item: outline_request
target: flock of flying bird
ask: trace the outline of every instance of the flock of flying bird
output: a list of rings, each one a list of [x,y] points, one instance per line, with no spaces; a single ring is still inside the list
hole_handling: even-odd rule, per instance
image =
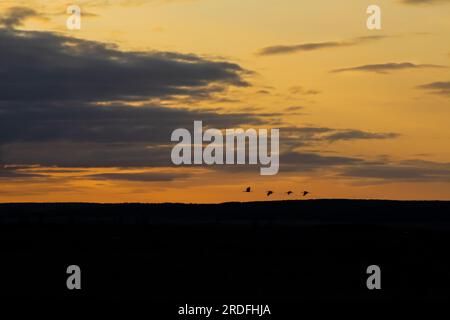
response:
[[[249,193],[252,192],[251,187],[247,187],[243,192]],[[266,196],[270,196],[275,193],[274,192],[270,190],[268,191],[266,191]],[[304,191],[301,193],[303,196],[303,197],[307,196],[310,192],[306,191]],[[289,196],[295,192],[292,191],[288,191],[285,193]]]

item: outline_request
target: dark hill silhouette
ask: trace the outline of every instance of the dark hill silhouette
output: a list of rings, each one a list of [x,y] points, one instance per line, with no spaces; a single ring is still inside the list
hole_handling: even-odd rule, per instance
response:
[[[0,204],[0,237],[2,261],[0,271],[3,276],[0,296],[15,296],[68,299],[76,295],[87,298],[144,298],[161,301],[214,301],[220,303],[227,301],[266,303],[273,300],[326,299],[376,300],[405,299],[450,299],[450,202],[343,200],[301,200],[212,204],[135,204],[48,203]],[[83,276],[83,291],[70,293],[65,287],[65,268],[71,264],[80,264]],[[382,272],[382,291],[369,291],[366,287],[366,268],[373,264],[380,265]]]
[[[152,204],[136,203],[114,204],[79,203],[16,203],[0,204],[0,224],[71,224],[113,224],[138,225],[168,223],[193,224],[200,223],[250,223],[254,222],[299,223],[313,223],[322,224],[327,223],[370,224],[401,224],[425,226],[432,226],[438,228],[450,226],[450,201],[399,201],[377,200],[291,200],[289,201],[231,202],[219,204],[184,204],[174,203]]]

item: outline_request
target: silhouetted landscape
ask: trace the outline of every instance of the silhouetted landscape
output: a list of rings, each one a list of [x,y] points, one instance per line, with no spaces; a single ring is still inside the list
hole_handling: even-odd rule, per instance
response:
[[[1,287],[1,295],[37,298],[50,297],[63,299],[68,297],[122,299],[149,299],[155,301],[219,301],[269,301],[335,299],[377,300],[404,299],[447,299],[450,295],[450,262],[448,251],[450,240],[450,202],[334,200],[306,200],[196,205],[192,204],[98,204],[78,203],[0,204],[0,233],[3,257],[0,272],[6,276]],[[77,263],[82,269],[82,290],[77,292],[66,290],[66,266]],[[366,286],[366,267],[372,264],[380,265],[382,272],[382,290],[369,291]]]

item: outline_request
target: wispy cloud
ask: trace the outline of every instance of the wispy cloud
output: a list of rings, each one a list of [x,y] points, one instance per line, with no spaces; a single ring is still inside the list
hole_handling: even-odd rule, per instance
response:
[[[285,111],[290,112],[303,110],[305,108],[302,106],[291,106],[286,108],[285,107]]]
[[[442,163],[418,160],[406,160],[398,163],[385,163],[373,164],[366,162],[361,162],[353,166],[347,166],[339,175],[350,178],[360,179],[364,178],[369,185],[371,180],[373,183],[386,182],[431,182],[450,182],[450,174],[449,163]]]
[[[298,147],[309,146],[326,143],[331,143],[339,141],[362,140],[381,140],[394,139],[400,136],[400,134],[391,132],[376,132],[364,131],[356,129],[341,129],[325,127],[319,127],[307,126],[305,127],[281,127],[280,130],[283,143],[291,149],[294,149]]]
[[[321,93],[321,91],[313,89],[306,89],[300,86],[294,86],[288,89],[290,94],[310,95],[317,95]]]
[[[337,69],[330,71],[333,73],[337,73],[357,71],[362,72],[372,72],[376,73],[385,74],[395,71],[409,69],[414,69],[437,68],[448,68],[445,66],[429,64],[416,64],[408,62],[404,62],[402,63],[393,63],[373,64],[344,68]]]
[[[450,98],[450,81],[446,82],[436,82],[425,84],[417,87],[420,89],[428,90],[435,94],[443,95],[445,96],[449,96]]]
[[[396,138],[400,135],[396,133],[379,133],[369,132],[358,130],[342,130],[337,132],[330,134],[324,137],[324,139],[332,142],[342,140],[359,140],[364,139],[362,140],[384,139],[391,139]]]
[[[183,173],[176,173],[154,172],[143,172],[123,173],[119,173],[113,172],[115,173],[107,173],[95,174],[82,177],[85,178],[99,180],[118,180],[122,181],[145,182],[150,182],[171,181],[189,177],[189,174]]]
[[[23,167],[19,166],[0,166],[0,180],[5,179],[11,180],[12,179],[16,180],[19,179],[40,178],[45,177],[45,175],[33,173],[25,172],[27,171],[22,171]]]
[[[357,45],[386,38],[388,36],[383,36],[371,36],[359,37],[348,40],[340,41],[331,41],[311,43],[307,43],[292,45],[281,45],[269,46],[261,49],[257,54],[262,56],[275,55],[286,54],[304,51],[311,51],[324,49],[344,47],[348,47]]]
[[[450,3],[450,0],[401,0],[402,3],[407,4],[413,5],[428,4],[433,4],[446,3]]]
[[[24,21],[29,18],[34,17],[42,17],[42,15],[35,10],[27,7],[15,6],[17,7],[12,7],[8,9],[4,12],[0,18],[0,25],[1,25],[7,28],[14,28],[23,25]]]

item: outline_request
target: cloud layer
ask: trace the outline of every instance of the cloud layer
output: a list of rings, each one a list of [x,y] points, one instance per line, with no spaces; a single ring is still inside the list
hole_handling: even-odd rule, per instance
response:
[[[420,89],[427,90],[435,94],[437,94],[450,97],[450,81],[446,82],[435,82],[422,85],[418,87]]]
[[[386,38],[386,36],[367,36],[365,37],[360,37],[344,41],[331,41],[312,43],[306,43],[294,45],[278,45],[266,47],[261,49],[258,53],[258,55],[265,56],[286,54],[299,52],[306,51],[312,51],[332,48],[347,47],[353,46],[361,44]]]
[[[158,172],[116,172],[117,168],[166,168],[172,166],[170,159],[170,133],[177,128],[191,128],[193,120],[202,120],[206,126],[220,128],[270,126],[274,119],[281,115],[274,113],[228,112],[213,110],[167,107],[157,103],[141,102],[152,99],[169,100],[181,96],[197,99],[225,90],[231,86],[249,86],[245,78],[247,71],[238,65],[227,61],[215,61],[194,55],[181,54],[176,52],[125,52],[107,44],[70,38],[46,32],[29,32],[0,29],[0,60],[9,62],[0,71],[2,89],[0,97],[0,178],[9,180],[46,179],[46,173],[36,171],[34,167],[101,168],[115,168],[109,172],[79,175],[85,179],[139,182],[170,181],[187,178],[190,173]],[[398,137],[397,133],[323,127],[289,127],[281,123],[281,172],[308,172],[325,169],[339,173],[347,178],[361,176],[374,164],[358,157],[324,155],[312,152],[299,151],[299,148],[333,143],[340,141],[394,139]],[[436,83],[423,86],[423,89],[432,89],[446,90],[446,85]],[[224,170],[251,171],[250,166],[229,168],[224,166],[213,170]],[[296,87],[297,93],[310,94],[319,93]],[[138,107],[129,103],[141,100]],[[351,171],[351,167],[357,167],[361,171]],[[302,109],[297,106],[290,111]]]
[[[111,45],[90,41],[76,39],[44,32],[24,32],[0,29],[0,60],[9,62],[0,72],[1,86],[0,101],[15,101],[19,100],[40,101],[84,101],[143,100],[152,98],[167,99],[177,96],[202,97],[222,90],[228,86],[248,86],[247,82],[242,78],[245,72],[239,65],[224,61],[212,61],[197,56],[172,52],[123,52]]]
[[[330,71],[333,73],[338,73],[355,71],[364,72],[370,72],[375,73],[386,74],[395,71],[411,69],[415,69],[438,68],[446,68],[445,66],[429,64],[416,64],[408,62],[401,63],[391,63],[375,64],[371,64],[353,67],[343,68],[337,69]]]
[[[3,26],[7,28],[14,28],[22,25],[25,19],[32,17],[38,17],[41,15],[33,9],[25,7],[15,6],[17,7],[12,7],[2,13],[2,16],[0,16],[0,26]]]
[[[262,118],[276,115],[272,114],[229,113],[221,114],[217,111],[169,107],[154,103],[142,102],[137,106],[128,103],[143,100],[168,100],[183,96],[193,100],[205,98],[231,86],[247,86],[247,82],[242,78],[246,72],[239,65],[225,61],[213,61],[194,55],[181,54],[176,52],[124,52],[111,45],[90,41],[75,39],[47,32],[35,32],[0,29],[0,60],[9,62],[0,68],[0,158],[0,165],[15,164],[72,167],[168,166],[170,151],[168,147],[171,132],[177,128],[192,126],[193,120],[202,120],[209,125],[221,128],[263,124]]]

